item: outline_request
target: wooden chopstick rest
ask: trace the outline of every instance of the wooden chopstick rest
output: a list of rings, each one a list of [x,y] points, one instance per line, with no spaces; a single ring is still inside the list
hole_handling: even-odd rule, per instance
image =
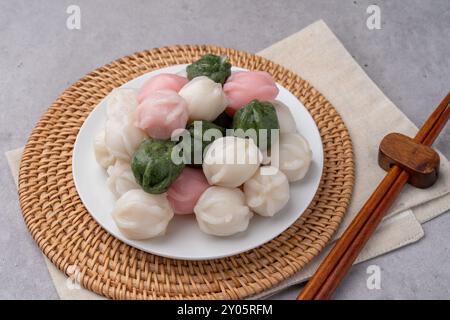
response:
[[[409,173],[409,178],[408,183],[419,188],[427,188],[433,185],[437,181],[439,170],[440,158],[437,152],[432,148],[415,141],[409,137],[399,133],[390,133],[384,137],[379,147],[378,162],[382,169],[389,171],[393,165],[397,165]]]

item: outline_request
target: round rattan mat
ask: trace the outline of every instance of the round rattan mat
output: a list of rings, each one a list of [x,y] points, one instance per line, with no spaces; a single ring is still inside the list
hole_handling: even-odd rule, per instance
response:
[[[117,60],[90,73],[67,89],[49,108],[34,129],[24,150],[19,177],[19,198],[25,221],[33,237],[47,257],[62,271],[70,275],[74,269],[79,270],[78,279],[83,287],[110,298],[121,299],[155,299],[159,298],[210,299],[237,299],[252,296],[279,283],[301,269],[322,250],[338,227],[350,202],[354,176],[354,167],[351,141],[345,125],[333,106],[317,91],[297,75],[274,63],[256,55],[232,49],[203,45],[182,45],[140,52]],[[116,239],[98,225],[84,207],[76,191],[72,177],[71,163],[73,146],[79,129],[91,110],[114,88],[146,72],[175,64],[189,63],[206,53],[225,54],[229,56],[233,65],[253,70],[265,70],[272,74],[275,79],[300,99],[312,115],[319,128],[324,148],[324,169],[321,184],[314,199],[304,214],[290,227],[275,239],[253,250],[227,258],[203,261],[186,261],[169,259],[146,253],[127,245]]]

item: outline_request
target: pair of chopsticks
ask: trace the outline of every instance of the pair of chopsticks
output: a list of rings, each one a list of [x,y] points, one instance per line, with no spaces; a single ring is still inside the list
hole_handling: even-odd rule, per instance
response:
[[[317,270],[298,296],[297,299],[302,300],[318,300],[329,299],[374,231],[393,202],[409,179],[409,173],[398,166],[394,165],[380,183],[341,237],[321,264]],[[450,118],[450,91],[444,99],[419,130],[414,139],[414,141],[421,143],[430,147]]]

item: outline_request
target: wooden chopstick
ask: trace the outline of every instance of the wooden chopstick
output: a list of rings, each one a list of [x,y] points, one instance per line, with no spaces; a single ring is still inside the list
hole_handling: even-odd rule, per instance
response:
[[[347,248],[352,243],[358,232],[367,221],[369,217],[365,212],[373,212],[378,204],[384,196],[384,190],[388,190],[398,177],[401,171],[398,167],[393,167],[384,178],[356,216],[346,230],[341,236],[332,249],[320,265],[312,277],[305,286],[297,298],[303,300],[308,300],[313,299],[316,294],[320,289],[327,278],[336,266],[343,253],[342,248]]]
[[[367,222],[370,216],[366,213],[372,213],[376,208],[385,195],[385,190],[389,190],[400,174],[402,170],[395,165],[383,179],[374,192],[336,243],[335,245],[317,269],[313,276],[308,282],[300,293],[297,299],[304,300],[309,300],[314,299],[316,294],[321,288],[338,263],[347,248],[349,247],[356,237],[359,231]]]
[[[407,172],[402,170],[402,171],[397,179],[391,187],[379,205],[371,215],[365,225],[363,226],[354,240],[346,250],[336,266],[328,276],[326,280],[322,285],[314,297],[315,300],[320,300],[329,299],[346,273],[353,263],[362,249],[381,221],[386,211],[394,201],[408,180],[409,176]]]
[[[319,268],[314,276],[299,296],[300,299],[327,298],[323,293],[325,289],[321,289],[328,276],[334,271],[335,274],[342,270],[342,265],[336,269],[338,263],[347,250],[337,250],[343,247],[346,248],[351,246],[359,232],[358,228],[365,225],[371,216],[366,214],[377,208],[366,204],[376,197],[371,197],[355,219],[330,253],[323,263]],[[416,136],[416,140],[429,143],[433,141],[437,134],[442,128],[446,121],[439,121],[439,119],[445,119],[445,113],[447,113],[447,120],[449,109],[447,108],[450,98],[450,93],[432,114]],[[377,189],[378,192],[381,188],[381,193],[385,198],[391,186],[392,177],[396,177],[394,183],[399,177],[402,171],[399,167],[394,166],[386,177]],[[395,192],[391,202],[390,197],[386,198],[383,204],[378,211],[383,212],[388,208],[398,192]],[[403,173],[402,178],[396,184],[395,191],[405,184],[408,179],[408,173]],[[376,228],[383,215],[381,213],[381,218],[372,220],[371,223],[375,223]],[[360,249],[354,247],[348,252],[354,252],[351,250],[356,250],[356,257]],[[390,187],[383,192],[383,187],[387,185]],[[320,291],[322,292],[320,297],[314,297]],[[328,285],[327,288],[331,289],[332,286]],[[433,131],[432,135],[427,135]],[[374,193],[380,195],[377,191]]]
[[[424,145],[431,146],[450,118],[450,101],[447,101],[447,105],[446,109],[442,112],[440,119],[433,127],[429,133],[422,142]],[[448,100],[450,100],[449,96],[448,98],[447,96]],[[450,92],[449,95],[450,97]]]
[[[316,272],[299,295],[297,299],[325,299],[329,298],[343,277],[354,261],[366,242],[378,225],[385,213],[406,183],[409,177],[408,173],[397,166],[393,166],[364,205],[358,214],[319,267]],[[450,115],[450,91],[448,94],[417,133],[415,140],[427,145],[431,145],[447,122]]]
[[[420,142],[426,145],[430,146],[434,141],[437,137],[442,129],[448,121],[448,108],[450,104],[450,92],[449,92],[432,114],[429,117],[417,133],[414,139],[415,141]],[[430,140],[427,140],[427,137],[429,137]]]
[[[370,216],[367,222],[360,231],[348,249],[346,250],[336,266],[332,271],[327,280],[316,294],[314,299],[328,299],[337,287],[343,277],[359,254],[372,233],[373,233],[382,219],[385,213],[392,204],[408,180],[409,176],[408,172],[402,171],[395,182],[388,191],[373,213]],[[433,122],[433,126],[419,131],[414,140],[422,142],[422,144],[430,146],[434,141],[450,117],[450,108],[449,103],[445,103],[445,99],[436,110],[440,113]]]

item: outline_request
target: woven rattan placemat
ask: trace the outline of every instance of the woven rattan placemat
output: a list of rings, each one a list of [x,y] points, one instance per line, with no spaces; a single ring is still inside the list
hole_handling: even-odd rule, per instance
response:
[[[183,298],[188,299],[208,298],[235,299],[249,297],[277,284],[301,269],[322,250],[337,229],[345,213],[351,198],[354,176],[354,167],[351,141],[345,125],[333,106],[317,91],[297,75],[276,64],[261,57],[237,50],[205,45],[182,45],[144,51],[119,59],[92,72],[68,88],[50,107],[35,127],[26,145],[20,167],[19,182],[19,198],[25,221],[33,237],[47,257],[62,271],[68,274],[75,266],[80,272],[79,280],[83,287],[110,298],[125,299]],[[84,207],[77,193],[72,177],[72,150],[79,129],[91,110],[114,88],[146,72],[175,64],[189,63],[206,53],[227,54],[233,65],[253,70],[265,70],[272,74],[276,80],[300,99],[312,115],[319,128],[324,148],[324,169],[321,184],[314,199],[304,214],[290,227],[275,239],[253,250],[228,258],[204,261],[186,261],[169,259],[146,253],[129,246],[116,239],[98,225]]]

